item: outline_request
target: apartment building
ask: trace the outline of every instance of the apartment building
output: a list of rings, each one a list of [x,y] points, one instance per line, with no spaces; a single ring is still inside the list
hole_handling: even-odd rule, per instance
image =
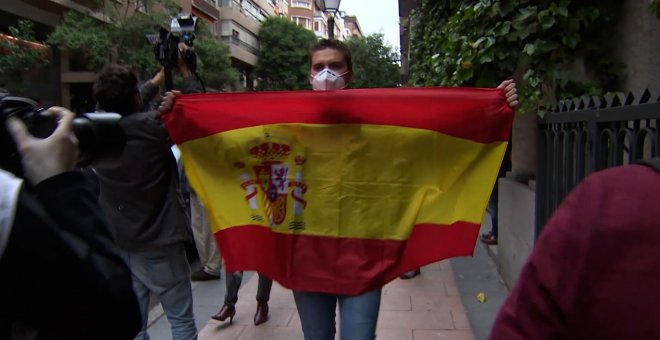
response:
[[[364,35],[362,31],[361,27],[356,16],[352,16],[346,15],[343,18],[345,34],[348,38],[353,37],[363,37]]]
[[[44,106],[61,105],[68,107],[75,111],[90,111],[94,109],[91,99],[91,87],[95,77],[95,73],[80,68],[81,63],[77,62],[79,56],[55,49],[49,54],[50,64],[42,70],[35,70],[27,75],[31,82],[31,86],[26,89],[26,93],[16,94],[37,98],[43,102]],[[61,20],[64,14],[69,11],[77,11],[88,15],[102,21],[108,21],[100,12],[98,1],[94,0],[0,0],[0,33],[8,35],[10,26],[16,27],[19,21],[27,19],[34,23],[36,41],[44,41],[49,33],[51,33]],[[130,12],[146,10],[142,1],[132,1],[127,9]],[[181,9],[188,12],[192,12],[191,0],[178,0]]]
[[[330,14],[322,11],[318,8],[313,0],[291,0],[289,6],[289,13],[288,17],[297,24],[302,27],[312,31],[320,38],[329,38],[329,29],[328,20]],[[346,29],[343,17],[346,13],[340,12],[336,14],[331,14],[335,17],[334,32],[334,38],[340,40],[346,40],[352,36]],[[357,24],[357,19],[355,21]]]
[[[193,8],[199,2],[206,2],[213,5],[218,11],[218,19],[214,25],[215,33],[218,39],[228,44],[230,48],[232,66],[238,70],[242,84],[245,88],[250,89],[254,88],[254,80],[251,74],[257,62],[259,47],[258,34],[262,21],[271,16],[288,16],[288,0],[193,0]]]

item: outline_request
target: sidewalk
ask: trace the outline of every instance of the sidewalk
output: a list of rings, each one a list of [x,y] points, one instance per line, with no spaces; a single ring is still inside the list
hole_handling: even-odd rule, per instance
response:
[[[477,242],[475,256],[442,261],[423,267],[421,275],[409,280],[396,279],[384,287],[377,331],[377,340],[407,340],[446,339],[451,340],[486,339],[498,310],[507,293],[492,260],[487,254],[483,244]],[[260,326],[254,326],[252,319],[256,308],[257,275],[246,271],[236,307],[237,313],[231,324],[210,319],[210,315],[218,311],[222,304],[225,288],[224,280],[193,283],[194,309],[200,340],[218,339],[245,340],[260,339],[277,340],[281,339],[302,340],[303,336],[292,293],[274,282],[271,294],[269,320]],[[171,340],[169,325],[158,306],[150,312],[149,332],[153,340]],[[477,293],[485,293],[488,300],[484,303],[477,302]],[[485,225],[482,229],[488,230]]]

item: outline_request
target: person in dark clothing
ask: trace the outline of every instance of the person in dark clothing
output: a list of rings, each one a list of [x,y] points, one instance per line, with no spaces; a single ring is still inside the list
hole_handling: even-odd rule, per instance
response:
[[[541,234],[511,293],[500,310],[490,335],[492,340],[543,339],[660,339],[660,328],[657,321],[660,308],[657,303],[660,299],[660,215],[660,171],[644,165],[636,164],[612,168],[592,174],[575,187],[544,226]]]
[[[224,321],[229,318],[231,322],[236,313],[235,306],[238,300],[238,292],[242,282],[243,274],[242,270],[237,272],[226,272],[226,289],[224,303],[218,312],[211,316],[212,319],[220,321]],[[268,320],[269,308],[268,303],[272,286],[272,280],[264,275],[258,274],[258,285],[256,297],[257,303],[257,308],[253,320],[254,324],[258,326]]]
[[[506,172],[511,170],[512,166],[511,157],[511,153],[512,147],[511,140],[509,140],[502,164],[501,164],[495,184],[488,203],[488,208],[491,218],[491,231],[480,236],[482,242],[489,245],[495,245],[499,242],[497,240],[498,234],[498,210],[499,178],[503,178],[506,176]]]
[[[139,332],[141,323],[138,304],[132,288],[129,268],[120,256],[94,196],[81,172],[73,171],[78,158],[77,141],[73,135],[71,125],[74,114],[66,109],[54,107],[46,111],[58,118],[59,124],[54,133],[46,139],[38,139],[31,136],[22,122],[14,117],[8,120],[7,129],[15,139],[21,157],[25,181],[0,168],[0,339],[132,339]]]
[[[139,112],[142,102],[137,79],[128,67],[111,64],[100,73],[94,87],[94,93],[100,109],[121,114],[120,125],[124,131],[127,141],[119,165],[112,168],[95,167],[100,183],[100,203],[116,238],[117,243],[133,274],[133,285],[138,298],[143,319],[142,330],[135,339],[149,339],[146,329],[150,294],[154,294],[159,299],[172,328],[173,340],[196,339],[197,333],[192,307],[192,294],[189,265],[185,253],[185,242],[190,240],[189,221],[180,193],[177,164],[170,148],[172,143],[161,120],[159,111]],[[184,92],[199,92],[200,83],[191,74],[184,62],[180,59],[179,70],[184,79]],[[178,48],[188,48],[183,43]],[[155,83],[146,85],[155,87]]]

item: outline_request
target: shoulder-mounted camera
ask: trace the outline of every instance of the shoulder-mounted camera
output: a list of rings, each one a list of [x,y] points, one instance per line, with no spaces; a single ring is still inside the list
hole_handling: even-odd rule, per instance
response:
[[[166,67],[176,67],[179,53],[178,45],[181,41],[192,48],[195,37],[195,32],[197,21],[197,17],[187,13],[181,13],[175,17],[171,17],[168,27],[156,26],[157,34],[146,34],[145,36],[149,44],[153,46],[155,55],[160,64]],[[188,67],[194,71],[196,68],[196,54],[191,50],[185,50],[182,55],[183,59]]]

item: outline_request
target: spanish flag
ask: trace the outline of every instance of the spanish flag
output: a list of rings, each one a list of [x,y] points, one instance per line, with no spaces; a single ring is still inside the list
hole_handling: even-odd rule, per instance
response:
[[[321,92],[312,91],[182,95],[163,119],[172,139],[179,146],[189,181],[206,206],[213,231],[229,271],[252,270],[259,272],[294,290],[356,295],[381,286],[405,272],[442,259],[472,254],[482,219],[508,142],[513,116],[501,90],[456,88],[398,88],[394,89],[361,89]]]

